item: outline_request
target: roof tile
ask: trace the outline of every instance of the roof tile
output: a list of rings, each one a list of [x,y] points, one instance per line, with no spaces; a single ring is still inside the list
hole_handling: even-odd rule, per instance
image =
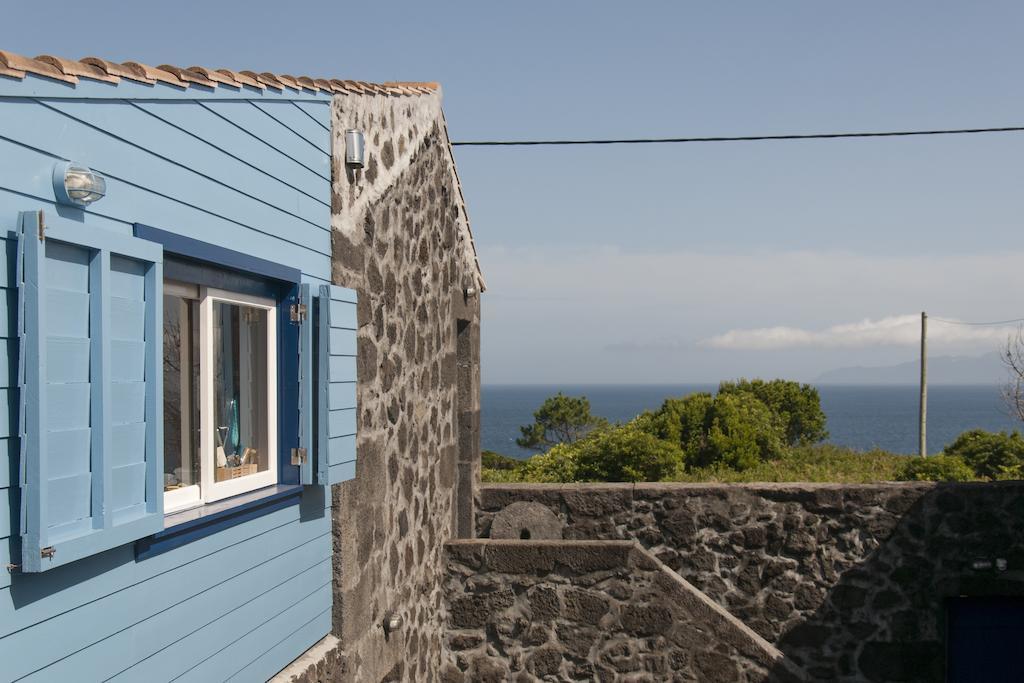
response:
[[[191,83],[195,83],[202,86],[212,88],[216,87],[216,82],[197,72],[165,64],[157,67],[158,70],[164,71],[172,74],[182,82]]]
[[[49,55],[40,55],[35,58],[36,61],[42,62],[50,65],[56,68],[66,75],[71,76],[83,77],[87,78],[117,84],[121,79],[117,76],[109,75],[102,69],[96,66],[80,61],[66,59]]]
[[[136,61],[128,61],[123,63],[124,66],[149,80],[162,82],[177,87],[184,89],[189,85],[171,73]]]
[[[22,79],[30,73],[72,84],[84,79],[113,83],[126,79],[151,85],[161,83],[184,89],[194,86],[209,88],[225,87],[236,88],[246,86],[262,90],[269,88],[280,93],[286,89],[316,93],[327,92],[346,94],[379,94],[405,96],[434,93],[438,88],[437,83],[393,82],[380,84],[352,80],[324,79],[267,72],[243,71],[238,72],[227,69],[211,69],[199,66],[184,68],[166,64],[154,67],[135,61],[128,61],[121,64],[95,57],[86,57],[80,60],[72,60],[50,55],[42,55],[34,59],[0,50],[0,76]]]
[[[188,71],[200,74],[214,83],[223,85],[233,88],[241,88],[241,82],[236,79],[234,74],[225,70],[213,70],[200,66],[190,66]]]
[[[10,70],[26,72],[73,84],[78,82],[77,76],[68,76],[51,64],[28,58],[12,53],[0,50],[0,64]]]

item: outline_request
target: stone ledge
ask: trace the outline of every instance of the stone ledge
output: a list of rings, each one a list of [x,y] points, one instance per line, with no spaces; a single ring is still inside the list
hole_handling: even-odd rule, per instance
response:
[[[332,635],[328,635],[316,643],[270,680],[269,683],[332,683],[340,680],[345,671],[345,662],[339,639]]]

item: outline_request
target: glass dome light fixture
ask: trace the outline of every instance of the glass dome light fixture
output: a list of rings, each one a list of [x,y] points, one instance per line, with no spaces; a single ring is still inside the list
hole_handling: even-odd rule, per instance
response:
[[[53,185],[57,202],[77,206],[87,206],[104,197],[106,193],[106,182],[102,175],[79,163],[65,161],[56,163],[53,173]]]

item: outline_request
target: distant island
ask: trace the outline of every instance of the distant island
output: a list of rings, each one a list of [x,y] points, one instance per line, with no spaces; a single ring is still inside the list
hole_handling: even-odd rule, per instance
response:
[[[960,385],[1001,384],[1006,381],[1006,371],[996,351],[978,356],[935,356],[928,359],[929,382],[935,384]],[[919,380],[919,359],[888,366],[865,367],[861,366],[840,368],[823,373],[814,380],[814,384],[898,385],[903,384],[916,384]]]

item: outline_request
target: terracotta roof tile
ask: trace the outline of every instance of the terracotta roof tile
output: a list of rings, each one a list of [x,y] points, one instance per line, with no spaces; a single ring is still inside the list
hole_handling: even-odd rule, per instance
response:
[[[147,79],[161,82],[184,89],[188,87],[188,84],[180,79],[175,75],[160,68],[155,68],[139,62],[133,61],[128,61],[123,63],[124,66]]]
[[[188,83],[195,83],[199,85],[211,88],[216,87],[216,82],[208,78],[204,75],[200,73],[170,65],[160,65],[156,69],[168,72],[177,77],[180,81]]]
[[[96,68],[109,76],[145,82],[151,84],[157,81],[146,78],[134,70],[125,67],[119,64],[96,57],[86,57],[78,61],[84,64],[92,66]]]
[[[295,78],[289,75],[283,74],[273,74],[277,79],[287,87],[296,90],[302,90],[301,86]]]
[[[45,54],[34,59],[0,50],[0,75],[20,79],[29,73],[76,85],[82,79],[116,83],[123,79],[154,85],[160,83],[184,89],[194,86],[206,88],[228,87],[236,89],[245,86],[282,92],[286,89],[316,93],[327,92],[346,94],[383,94],[399,96],[410,96],[435,93],[439,87],[436,83],[396,82],[378,84],[361,81],[316,78],[309,76],[294,76],[269,72],[237,71],[193,66],[186,68],[165,64],[154,67],[132,60],[120,64],[96,57],[86,57],[80,60],[72,60]]]
[[[225,70],[213,70],[198,66],[190,66],[188,71],[199,74],[216,84],[220,84],[233,88],[241,88],[241,83],[236,79],[234,74]]]
[[[102,69],[96,66],[81,61],[73,60],[69,60],[49,55],[40,55],[35,58],[36,61],[47,63],[61,71],[64,75],[71,76],[82,77],[116,84],[121,80],[117,75],[109,75]]]
[[[226,69],[218,69],[218,73],[226,76],[238,83],[262,90],[264,90],[266,86],[261,83],[254,77],[242,72],[236,72]]]
[[[32,73],[49,78],[73,84],[78,82],[78,77],[67,75],[51,64],[28,58],[5,51],[0,51],[0,66],[4,66],[9,70]]]

